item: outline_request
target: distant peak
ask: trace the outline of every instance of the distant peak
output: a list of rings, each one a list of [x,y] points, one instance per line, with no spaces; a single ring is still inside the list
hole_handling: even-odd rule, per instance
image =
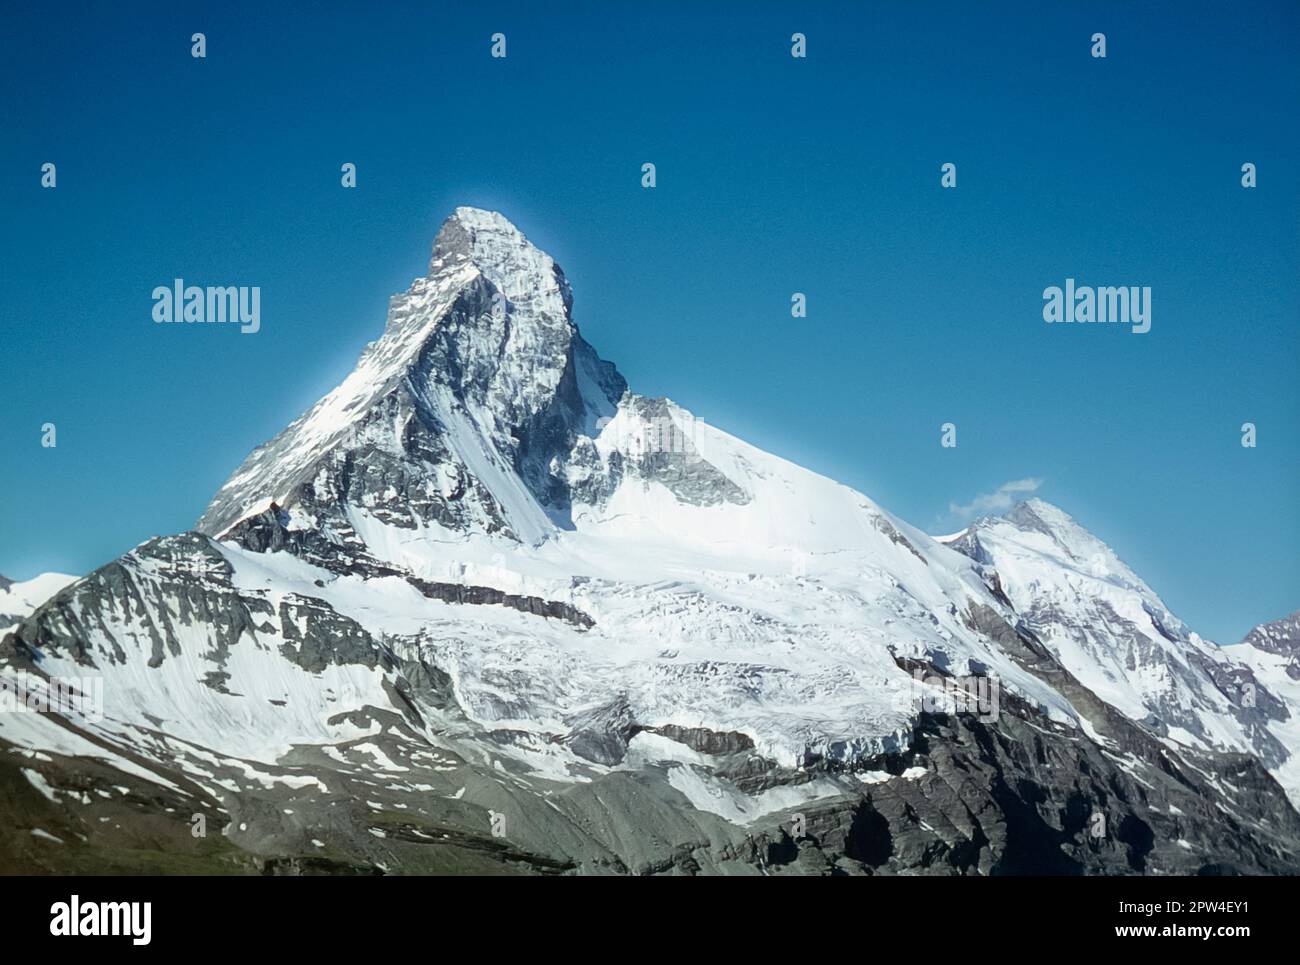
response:
[[[1037,497],[1032,497],[1019,501],[1003,515],[1004,519],[1019,525],[1058,527],[1064,524],[1077,525],[1073,518],[1060,508]]]
[[[1066,557],[1087,564],[1096,572],[1105,572],[1127,584],[1145,586],[1105,542],[1063,510],[1041,499],[1029,498],[1018,503],[1001,517],[991,517],[981,522],[981,527],[997,531],[1009,525],[1022,534],[1036,533],[1046,537],[1060,549]]]
[[[1000,517],[992,517],[984,521],[986,525],[997,525],[1004,522],[1023,532],[1037,532],[1047,536],[1072,555],[1083,553],[1093,554],[1107,549],[1106,545],[1061,508],[1036,497],[1020,501]]]
[[[1296,611],[1289,616],[1255,626],[1241,642],[1268,652],[1283,654],[1296,654],[1300,657],[1300,611]],[[1293,668],[1288,668],[1288,674],[1295,679],[1300,679],[1300,664],[1295,664]]]
[[[1051,503],[1038,497],[1028,497],[1017,502],[1013,509],[1023,507],[1036,513],[1043,512],[1049,515],[1057,515],[1068,518],[1068,514],[1063,510]]]

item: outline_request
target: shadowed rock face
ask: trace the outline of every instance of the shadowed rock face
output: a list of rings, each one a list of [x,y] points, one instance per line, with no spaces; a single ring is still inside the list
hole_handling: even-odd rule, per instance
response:
[[[1217,762],[1253,785],[1237,805],[1265,808],[1273,836],[1262,839],[1244,818],[1220,826],[1220,815],[1201,797],[1202,788],[1180,771],[1143,768],[1143,781],[1155,776],[1154,788],[1136,779],[1092,745],[1039,727],[1041,722],[1012,713],[993,726],[971,717],[927,716],[920,721],[911,751],[885,762],[897,774],[920,764],[926,773],[917,779],[896,778],[873,786],[857,799],[810,810],[805,815],[806,838],[794,843],[787,833],[770,843],[766,861],[784,870],[808,870],[820,873],[1032,874],[1036,875],[1127,874],[1282,873],[1295,865],[1288,849],[1297,829],[1294,811],[1267,799],[1271,778],[1247,761]]]

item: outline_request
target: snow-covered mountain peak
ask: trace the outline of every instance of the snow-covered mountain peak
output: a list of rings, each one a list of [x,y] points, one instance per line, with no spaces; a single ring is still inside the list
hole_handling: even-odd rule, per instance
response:
[[[1082,530],[1078,523],[1066,512],[1053,504],[1036,497],[1031,497],[1018,502],[1002,516],[1005,519],[1027,528],[1045,528],[1049,530],[1061,530],[1065,531]]]
[[[513,223],[499,213],[471,207],[458,207],[443,224],[435,239],[429,269],[429,279],[472,266],[510,301],[529,301],[539,311],[546,310],[567,320],[571,304],[571,292],[563,272],[551,257],[533,245]]]
[[[1066,553],[1075,557],[1107,549],[1104,544],[1067,513],[1056,506],[1039,498],[1031,498],[1018,502],[1000,518],[1002,522],[1009,523],[1023,531],[1040,533],[1052,539]]]
[[[1118,606],[1123,600],[1138,624],[1167,640],[1187,640],[1189,631],[1146,582],[1133,571],[1109,545],[1060,508],[1039,498],[1032,498],[1019,502],[1002,516],[981,518],[952,546],[984,563],[995,566],[1008,593],[1017,591],[1043,605],[1049,598],[1067,606],[1072,600],[1092,605],[1108,599]],[[1045,574],[1051,574],[1051,582],[1045,581]]]
[[[274,503],[290,512],[298,505],[315,526],[325,518],[318,510],[344,502],[371,511],[386,507],[385,521],[407,526],[429,522],[456,531],[500,532],[534,543],[551,531],[550,504],[565,499],[551,467],[565,462],[576,435],[593,435],[598,420],[612,416],[627,387],[621,376],[582,339],[570,316],[571,294],[561,269],[500,214],[461,206],[444,223],[435,240],[429,274],[391,300],[384,336],[369,345],[346,380],[274,439],[257,448],[219,491],[198,526],[214,536]],[[332,534],[349,532],[341,520]]]
[[[1102,580],[1117,587],[1133,590],[1158,607],[1165,608],[1156,595],[1111,548],[1059,507],[1038,498],[1031,498],[1019,502],[1004,514],[979,519],[957,538],[949,541],[954,547],[976,558],[980,556],[980,547],[990,541],[1016,547],[1027,557],[1048,559],[1068,571],[1075,571],[1087,579]],[[1004,552],[1002,566],[1008,566]]]

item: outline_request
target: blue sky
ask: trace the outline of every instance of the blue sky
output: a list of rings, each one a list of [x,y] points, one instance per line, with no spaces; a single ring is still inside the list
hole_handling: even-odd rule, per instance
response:
[[[943,533],[960,527],[950,510],[1023,478],[1111,544],[1194,629],[1224,642],[1300,606],[1300,189],[1297,185],[1300,4],[1159,4],[1098,3],[714,4],[513,4],[177,4],[8,3],[0,46],[0,189],[4,350],[0,355],[0,572],[19,579],[50,569],[85,573],[152,535],[186,530],[240,459],[336,384],[383,326],[387,298],[422,273],[437,225],[459,203],[500,209],[566,268],[583,334],[643,393],[669,395],[715,425],[858,488],[912,523]],[[197,283],[262,286],[262,332],[153,324],[150,291],[178,276]],[[1041,291],[1065,281],[1152,287],[1152,331],[1044,325]],[[939,165],[958,164],[958,188],[940,189]],[[790,318],[791,292],[808,294],[808,318]],[[358,164],[358,188],[339,187],[342,162]],[[793,31],[808,35],[808,58],[788,56]],[[958,425],[958,448],[939,447],[941,423]],[[40,165],[57,163],[58,188],[40,188]],[[1107,59],[1088,56],[1093,32],[1107,33]],[[508,58],[488,56],[493,32],[507,34]],[[192,32],[206,32],[208,58],[190,57]],[[1258,424],[1258,448],[1239,445],[1244,421]],[[639,187],[644,161],[658,165],[658,187]],[[58,448],[40,447],[42,423],[58,425]],[[1260,186],[1242,189],[1240,166],[1256,163]]]

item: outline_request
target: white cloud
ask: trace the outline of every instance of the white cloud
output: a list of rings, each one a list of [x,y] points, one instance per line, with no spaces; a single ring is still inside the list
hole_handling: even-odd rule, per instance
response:
[[[965,520],[977,516],[1003,512],[1009,509],[1018,499],[1039,489],[1043,482],[1042,478],[1025,478],[1004,483],[993,492],[977,495],[969,504],[961,505],[950,503],[949,510],[951,515]]]

